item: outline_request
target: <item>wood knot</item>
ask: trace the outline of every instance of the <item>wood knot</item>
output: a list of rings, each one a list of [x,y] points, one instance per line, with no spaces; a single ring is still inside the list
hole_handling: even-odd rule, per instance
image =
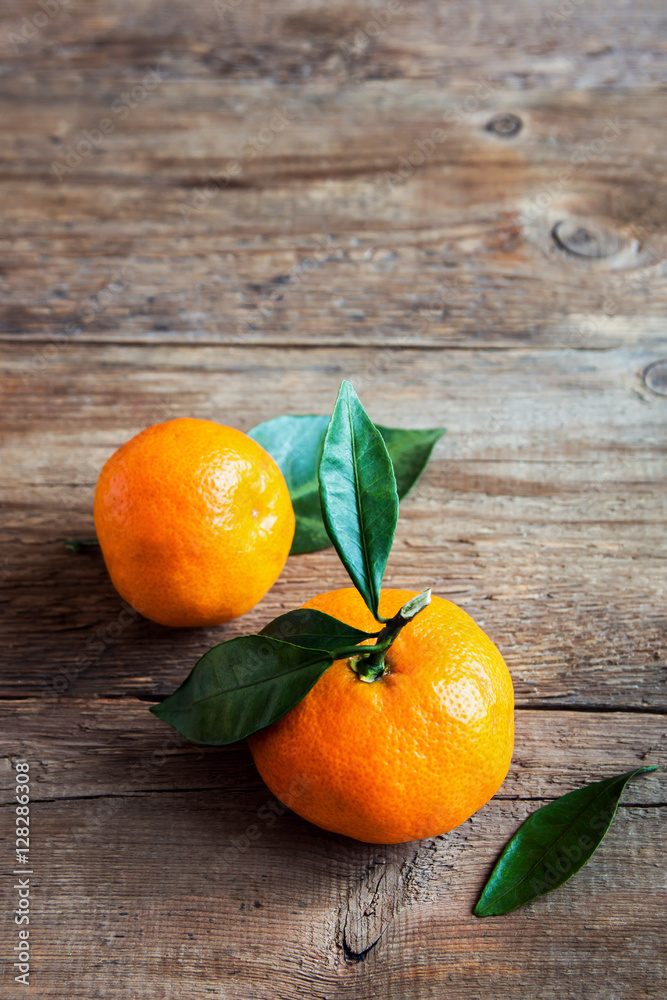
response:
[[[653,392],[659,395],[667,396],[667,359],[663,359],[651,363],[644,371],[642,375],[642,379],[645,385]]]
[[[605,259],[616,255],[623,249],[624,241],[614,232],[594,223],[581,222],[576,219],[566,219],[558,222],[553,226],[552,237],[557,246],[562,250],[574,256],[589,259]]]
[[[498,113],[492,117],[485,127],[487,131],[504,138],[510,138],[516,136],[522,129],[523,123],[520,117],[513,113]]]
[[[414,875],[413,870],[420,851],[415,852],[413,844],[401,844],[387,849],[386,854],[378,855],[368,865],[357,883],[350,886],[348,896],[340,911],[338,941],[341,946],[346,964],[364,962],[382,938],[398,912],[407,904],[411,891],[410,886]]]

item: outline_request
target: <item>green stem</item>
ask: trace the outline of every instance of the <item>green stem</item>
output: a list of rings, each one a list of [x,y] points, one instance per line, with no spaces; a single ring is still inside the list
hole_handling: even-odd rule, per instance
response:
[[[361,681],[369,683],[375,681],[386,672],[385,658],[388,650],[395,640],[404,626],[413,620],[431,601],[431,590],[428,589],[407,602],[394,617],[389,620],[377,636],[375,645],[370,647],[368,653],[358,655],[351,660],[351,666]]]
[[[64,542],[64,546],[71,551],[78,554],[90,548],[99,547],[100,544],[97,538],[67,538]]]

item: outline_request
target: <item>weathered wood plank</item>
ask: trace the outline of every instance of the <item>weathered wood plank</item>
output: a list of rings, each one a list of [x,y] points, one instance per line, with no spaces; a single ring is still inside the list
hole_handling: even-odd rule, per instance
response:
[[[664,319],[667,302],[664,103],[666,14],[662,0],[459,2],[277,4],[251,0],[186,5],[175,0],[48,0],[34,7],[6,0],[0,12],[0,296],[2,477],[0,481],[0,828],[12,828],[10,757],[27,756],[33,777],[32,982],[41,999],[98,997],[413,1000],[448,997],[651,1000],[664,994],[664,865],[665,654],[664,577],[665,398],[645,388],[640,373],[667,354]],[[72,556],[61,547],[64,534],[90,535],[92,488],[109,452],[146,424],[186,413],[247,427],[284,411],[325,411],[342,376],[352,377],[376,421],[408,426],[444,423],[450,428],[418,490],[405,504],[387,583],[434,589],[467,608],[499,644],[513,672],[518,701],[516,750],[508,779],[494,800],[456,832],[418,844],[379,849],[328,835],[280,808],[260,781],[246,746],[204,751],[184,743],[147,711],[149,702],[169,692],[213,641],[251,630],[319,590],[347,582],[333,552],[292,559],[278,584],[253,613],[223,629],[170,631],[138,619],[118,601],[98,555]],[[500,848],[532,809],[570,788],[644,762],[661,768],[631,785],[601,851],[567,887],[503,919],[476,921],[470,911]],[[0,996],[17,1000],[9,975]]]
[[[468,610],[500,646],[514,675],[518,703],[665,709],[664,556],[664,398],[641,388],[640,373],[656,355],[650,351],[570,352],[467,352],[292,350],[257,352],[239,348],[102,348],[91,351],[70,344],[36,366],[31,349],[7,348],[3,426],[2,642],[8,651],[0,687],[3,695],[53,694],[162,696],[175,687],[205,649],[222,638],[253,631],[284,610],[298,606],[314,592],[348,584],[334,551],[291,558],[280,580],[263,602],[246,617],[223,628],[174,632],[133,617],[123,607],[108,580],[100,555],[73,556],[61,546],[64,536],[92,534],[92,492],[99,468],[118,445],[149,423],[180,414],[211,418],[243,427],[283,412],[323,412],[343,376],[353,379],[374,419],[393,426],[444,425],[449,428],[420,486],[404,505],[386,584],[421,588],[428,584]]]
[[[0,771],[0,804],[7,804],[15,782],[9,759],[29,759],[33,801],[150,794],[159,791],[214,791],[233,798],[264,788],[245,743],[225,748],[202,748],[192,745],[148,711],[148,703],[131,699],[53,697],[11,701],[3,705],[0,753],[6,764]],[[647,764],[659,765],[660,772],[633,785],[625,800],[650,807],[665,802],[667,738],[663,716],[646,713],[596,713],[524,709],[516,712],[515,752],[510,772],[495,799],[552,799],[587,782]]]
[[[536,803],[495,801],[455,831],[436,840],[392,847],[369,846],[326,834],[289,813],[276,815],[263,788],[240,792],[172,791],[120,798],[34,803],[30,816],[36,844],[33,860],[31,933],[33,978],[43,998],[146,995],[169,998],[181,995],[185,982],[190,996],[262,997],[379,998],[469,997],[471,981],[481,995],[569,997],[606,997],[612,974],[616,996],[659,998],[665,927],[658,901],[664,893],[664,874],[654,861],[666,847],[662,808],[624,805],[594,860],[563,889],[505,917],[478,922],[470,913],[486,876],[504,842],[534,808]],[[624,797],[633,803],[640,781]],[[370,911],[355,923],[362,904]],[[586,968],[585,982],[575,971]]]
[[[343,0],[305,7],[299,0],[286,0],[278,7],[267,2],[226,2],[190,6],[153,0],[71,0],[42,22],[18,0],[4,0],[0,52],[10,71],[27,67],[61,69],[64,60],[72,70],[90,75],[118,64],[140,68],[169,50],[181,75],[248,80],[266,78],[299,84],[314,77],[333,78],[342,85],[366,79],[388,81],[398,78],[430,79],[465,86],[481,75],[500,79],[517,90],[534,86],[595,88],[655,85],[663,82],[665,17],[660,0],[640,0],[630,6],[622,0],[555,3],[550,0],[527,0],[489,5],[480,0],[434,4],[426,0],[378,3]]]
[[[4,222],[0,335],[66,342],[72,339],[260,344],[373,344],[604,347],[648,342],[662,333],[667,294],[665,260],[665,137],[655,126],[665,102],[661,93],[518,92],[499,87],[462,110],[467,95],[428,82],[368,83],[348,90],[314,81],[296,89],[259,82],[252,86],[209,80],[184,84],[165,70],[164,79],[121,121],[111,108],[130,84],[123,78],[6,77],[0,85],[0,109],[11,137],[0,163],[0,208]],[[488,124],[509,111],[524,125],[513,137],[489,131]],[[103,136],[98,123],[107,119],[114,131]],[[98,149],[84,133],[101,135]],[[236,173],[221,176],[232,162]]]

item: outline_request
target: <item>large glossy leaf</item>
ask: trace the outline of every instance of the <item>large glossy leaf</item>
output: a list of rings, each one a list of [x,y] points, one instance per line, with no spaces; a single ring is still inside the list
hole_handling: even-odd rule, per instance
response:
[[[344,380],[340,388],[325,438],[319,469],[320,499],[325,527],[352,580],[376,619],[380,621],[378,608],[382,579],[392,544],[398,516],[398,497],[393,466],[383,438],[366,413],[350,383]]]
[[[376,637],[378,633],[368,633],[348,625],[318,610],[302,608],[287,613],[278,617],[262,629],[260,634],[311,649],[317,649],[333,652],[342,647],[355,645],[363,641]]]
[[[265,636],[251,635],[233,639],[213,647],[196,663],[189,676],[177,690],[162,703],[151,707],[152,712],[194,743],[213,745],[223,745],[236,742],[268,726],[283,716],[300,702],[337,656],[320,649],[308,649]],[[343,649],[338,655],[351,652]]]
[[[289,489],[296,516],[296,530],[291,550],[292,554],[309,552],[328,547],[331,543],[323,522],[319,495],[318,468],[329,418],[325,416],[281,416],[258,425],[247,433],[271,454],[281,468]],[[420,430],[404,430],[376,425],[386,443],[394,468],[399,498],[403,498],[415,484],[425,467],[435,444],[445,432],[443,428]]]
[[[506,846],[488,881],[474,910],[475,915],[482,917],[504,914],[562,885],[588,861],[603,839],[614,817],[620,797],[628,781],[635,776],[657,770],[652,766],[638,768],[586,786],[567,794],[536,811],[524,823]]]

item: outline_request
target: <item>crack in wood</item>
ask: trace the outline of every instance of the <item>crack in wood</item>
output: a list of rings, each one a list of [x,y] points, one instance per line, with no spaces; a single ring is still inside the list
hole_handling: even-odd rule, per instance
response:
[[[403,901],[402,864],[397,864],[395,860],[386,860],[380,857],[369,864],[363,876],[351,890],[341,912],[341,945],[346,962],[353,963],[364,961],[383,935]]]
[[[338,941],[346,962],[350,964],[363,962],[382,939],[400,911],[418,896],[424,881],[420,872],[420,859],[429,856],[436,847],[435,842],[427,841],[418,844],[401,844],[388,846],[367,865],[363,874],[350,891],[340,911]]]

